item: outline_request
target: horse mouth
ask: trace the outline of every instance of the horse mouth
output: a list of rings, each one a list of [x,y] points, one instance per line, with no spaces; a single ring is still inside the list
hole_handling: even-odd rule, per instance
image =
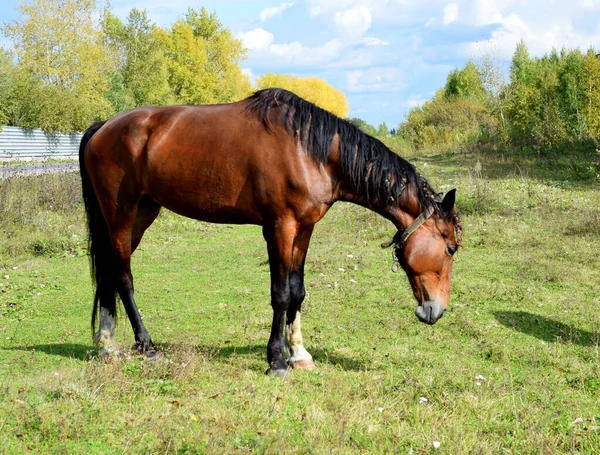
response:
[[[418,319],[422,322],[431,325],[435,324],[443,315],[446,309],[446,306],[437,302],[433,301],[426,301],[421,304],[416,308],[415,313]]]

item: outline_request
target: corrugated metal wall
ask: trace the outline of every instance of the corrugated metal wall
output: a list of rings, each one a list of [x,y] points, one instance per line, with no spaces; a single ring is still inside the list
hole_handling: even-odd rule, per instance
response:
[[[54,159],[76,159],[78,154],[78,148],[83,133],[71,133],[67,134],[51,133],[46,133],[40,129],[27,129],[7,126],[3,126],[0,132],[0,160],[10,160],[31,159],[35,160]]]

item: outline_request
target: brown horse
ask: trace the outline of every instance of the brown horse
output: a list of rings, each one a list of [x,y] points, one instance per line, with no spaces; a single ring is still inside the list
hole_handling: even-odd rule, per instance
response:
[[[300,311],[304,296],[304,263],[314,226],[336,201],[348,201],[367,207],[391,221],[399,232],[382,247],[394,245],[395,268],[399,263],[407,274],[418,304],[416,314],[421,321],[432,325],[442,316],[448,305],[453,257],[460,240],[460,222],[454,210],[454,189],[441,199],[416,172],[413,166],[392,152],[379,141],[365,134],[353,125],[284,90],[269,88],[233,105],[145,107],[122,113],[103,123],[94,124],[83,136],[80,148],[80,164],[84,198],[88,219],[92,273],[96,287],[92,320],[93,331],[98,311],[101,323],[93,338],[103,354],[110,352],[115,324],[117,292],[121,299],[133,328],[138,350],[152,353],[153,343],[135,304],[130,259],[145,231],[155,219],[163,206],[181,215],[209,222],[261,225],[267,246],[270,268],[273,318],[267,353],[270,375],[286,376],[288,367],[311,369],[315,367],[311,355],[304,349],[300,325]]]

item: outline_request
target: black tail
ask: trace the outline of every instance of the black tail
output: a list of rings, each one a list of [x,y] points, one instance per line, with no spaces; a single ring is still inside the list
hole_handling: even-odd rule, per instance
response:
[[[109,231],[85,165],[84,154],[87,144],[95,133],[103,126],[105,122],[96,122],[84,133],[80,145],[79,153],[80,173],[82,181],[82,190],[84,203],[87,216],[88,232],[88,252],[90,256],[90,264],[92,281],[95,287],[95,293],[91,323],[93,334],[95,331],[96,320],[99,309],[99,290],[107,288],[102,286],[103,282],[108,281],[112,279],[111,267],[112,263],[112,250]]]

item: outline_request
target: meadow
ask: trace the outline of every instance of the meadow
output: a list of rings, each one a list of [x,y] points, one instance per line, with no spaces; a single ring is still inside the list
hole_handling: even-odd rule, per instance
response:
[[[600,199],[597,157],[591,154],[548,158],[478,152],[411,156],[411,160],[439,192],[456,187],[464,225],[464,242],[456,256],[450,309],[435,326],[425,326],[413,315],[416,304],[403,271],[393,275],[391,253],[378,246],[394,232],[391,224],[365,209],[348,204],[336,204],[316,229],[306,263],[307,297],[302,309],[305,344],[317,363],[317,371],[294,371],[288,381],[265,376],[266,343],[270,329],[269,278],[266,251],[259,227],[206,224],[163,212],[147,233],[133,260],[137,301],[153,340],[163,348],[167,361],[150,364],[132,351],[133,334],[122,310],[116,337],[130,359],[106,364],[93,348],[90,326],[92,293],[78,173],[0,179],[0,453],[96,454],[357,453],[444,454],[600,454]]]

